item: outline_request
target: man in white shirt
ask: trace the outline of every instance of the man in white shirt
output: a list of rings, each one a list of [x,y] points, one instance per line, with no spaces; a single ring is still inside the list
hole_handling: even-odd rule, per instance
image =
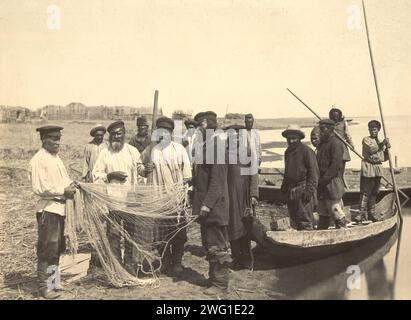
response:
[[[185,148],[181,144],[171,141],[174,128],[174,123],[172,119],[165,117],[161,117],[156,122],[156,133],[158,137],[159,143],[152,148],[146,148],[141,156],[142,161],[145,167],[139,171],[140,175],[147,178],[147,182],[156,185],[162,185],[170,189],[171,193],[175,184],[184,184],[189,182],[192,177],[191,167],[189,158]],[[172,225],[168,226],[162,226],[161,224],[157,226],[157,237],[161,237],[164,234],[172,235],[176,232],[177,228],[182,228],[169,242],[167,246],[160,247],[160,253],[163,254],[163,272],[168,272],[172,274],[178,274],[184,271],[182,264],[182,259],[184,252],[184,245],[187,240],[187,233],[184,227],[185,221],[183,216],[175,221],[176,226]],[[169,240],[160,238],[159,241],[163,242]]]
[[[30,176],[33,192],[41,198],[36,207],[38,227],[37,258],[38,258],[37,271],[40,294],[47,299],[54,299],[58,297],[57,287],[52,287],[48,284],[48,280],[51,275],[56,272],[59,264],[60,254],[65,251],[64,225],[65,221],[65,200],[73,198],[76,191],[75,183],[69,177],[65,167],[58,155],[60,144],[62,126],[49,126],[40,127],[35,130],[39,132],[42,143],[42,147],[33,157],[29,163],[29,168]]]
[[[116,121],[109,125],[107,129],[109,133],[109,144],[108,148],[101,151],[93,169],[93,178],[95,183],[106,183],[111,185],[115,184],[132,187],[139,181],[137,172],[143,167],[140,161],[140,155],[137,149],[125,142],[125,127],[123,121]],[[137,271],[138,259],[138,253],[134,247],[129,241],[125,241],[124,264],[126,268],[131,274],[135,275]],[[133,220],[133,217],[129,217],[126,212],[110,211],[111,218],[119,224],[123,223],[123,226],[127,233],[133,238],[137,228],[136,224]],[[121,235],[118,229],[109,223],[107,224],[107,236],[114,254],[120,262],[122,262],[120,242],[121,244]]]

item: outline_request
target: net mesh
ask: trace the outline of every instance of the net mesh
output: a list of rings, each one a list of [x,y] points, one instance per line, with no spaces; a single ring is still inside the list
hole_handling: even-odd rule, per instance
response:
[[[73,200],[68,200],[66,204],[66,232],[69,242],[69,248],[72,254],[76,253],[80,245],[87,243],[95,250],[102,266],[109,281],[116,287],[158,285],[158,276],[162,263],[164,249],[175,235],[182,229],[190,225],[195,219],[190,212],[187,199],[187,187],[181,183],[173,185],[138,184],[133,186],[80,183],[79,190]]]

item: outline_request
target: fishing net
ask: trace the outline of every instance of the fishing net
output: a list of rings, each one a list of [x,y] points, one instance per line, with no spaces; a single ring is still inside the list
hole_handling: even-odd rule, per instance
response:
[[[127,186],[116,184],[95,184],[80,183],[80,187],[73,200],[68,200],[66,204],[66,234],[69,240],[69,247],[72,254],[76,253],[80,245],[86,242],[90,244],[96,252],[107,277],[115,287],[158,285],[158,276],[162,263],[164,249],[170,241],[182,228],[186,228],[195,219],[190,212],[187,199],[187,187],[181,183],[173,185],[138,184],[133,186]]]

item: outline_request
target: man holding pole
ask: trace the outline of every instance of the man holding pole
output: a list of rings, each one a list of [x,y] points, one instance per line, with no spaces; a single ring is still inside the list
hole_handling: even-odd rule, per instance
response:
[[[376,199],[379,191],[381,178],[383,171],[382,162],[387,161],[388,159],[388,149],[390,148],[390,144],[385,138],[382,142],[378,137],[378,134],[381,128],[381,124],[378,120],[373,120],[368,123],[368,126],[370,135],[363,138],[362,143],[362,154],[364,158],[361,163],[361,167],[360,190],[361,194],[360,199],[360,215],[358,220],[362,220],[367,218],[374,222],[378,220],[375,214]]]
[[[330,217],[333,217],[336,228],[345,228],[347,223],[342,206],[342,198],[344,194],[344,185],[343,178],[344,162],[343,158],[344,150],[344,144],[335,136],[334,131],[335,122],[330,119],[324,119],[319,122],[320,128],[320,136],[321,142],[318,148],[317,154],[317,158],[320,174],[318,185],[318,208],[319,218],[318,229],[328,229],[330,222]]]

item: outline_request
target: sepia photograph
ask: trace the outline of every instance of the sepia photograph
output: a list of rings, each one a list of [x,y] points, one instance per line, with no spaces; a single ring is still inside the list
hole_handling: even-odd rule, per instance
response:
[[[258,315],[258,300],[411,300],[411,150],[408,138],[411,133],[411,1],[403,0],[0,0],[0,300],[153,300],[151,315],[192,318],[201,315]]]

